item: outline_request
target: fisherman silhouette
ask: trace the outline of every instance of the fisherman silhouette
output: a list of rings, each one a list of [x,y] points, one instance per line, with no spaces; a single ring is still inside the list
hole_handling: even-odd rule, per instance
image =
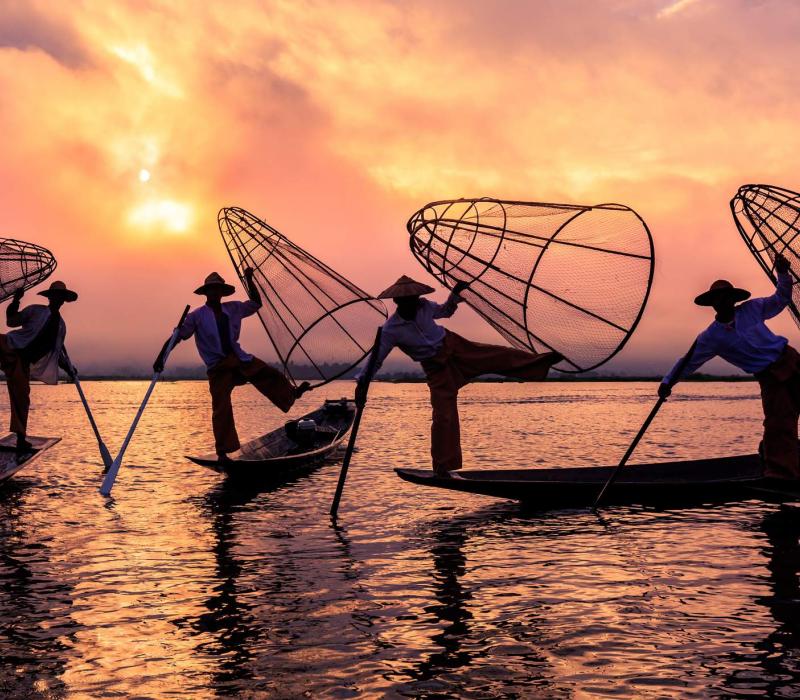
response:
[[[17,455],[31,451],[32,446],[26,439],[28,418],[30,406],[30,379],[40,380],[48,384],[57,384],[59,366],[73,380],[77,371],[70,361],[64,346],[66,325],[61,315],[61,309],[64,303],[77,301],[78,294],[68,289],[63,281],[54,281],[48,289],[37,293],[48,299],[48,304],[32,304],[20,310],[20,304],[24,294],[24,289],[17,290],[6,311],[7,326],[19,329],[0,335],[0,368],[5,373],[11,408],[10,431],[17,434]]]
[[[551,366],[561,361],[564,356],[554,352],[539,354],[513,348],[470,341],[436,324],[434,320],[452,317],[462,300],[460,295],[469,285],[458,281],[444,305],[420,298],[435,290],[404,275],[396,283],[382,292],[378,298],[392,298],[398,309],[384,324],[373,373],[377,370],[392,349],[398,347],[411,358],[421,363],[429,386],[432,409],[431,450],[433,468],[437,475],[446,477],[462,467],[462,457],[457,399],[459,389],[481,374],[496,374],[531,381],[545,380]],[[365,369],[358,377],[356,401],[364,401],[370,377]]]
[[[296,387],[280,372],[274,369],[258,358],[247,353],[238,345],[242,320],[256,313],[262,305],[260,294],[252,281],[254,271],[249,267],[244,273],[249,300],[244,302],[232,301],[223,303],[222,299],[233,294],[236,290],[214,271],[194,293],[206,297],[206,303],[188,314],[179,330],[178,342],[194,336],[198,351],[206,366],[212,402],[212,426],[215,439],[215,448],[220,461],[230,461],[228,454],[239,449],[240,443],[236,429],[231,397],[234,387],[250,383],[283,412],[288,412],[296,400],[311,388],[307,381]],[[153,367],[156,372],[163,372],[163,358],[168,340]]]
[[[668,398],[672,388],[680,379],[689,375],[710,359],[719,356],[743,371],[753,374],[759,380],[764,414],[764,430],[761,452],[766,476],[787,479],[800,479],[800,451],[798,447],[798,420],[800,416],[800,355],[783,336],[774,335],[764,322],[778,315],[791,302],[792,280],[789,261],[779,254],[774,261],[777,278],[776,290],[772,296],[748,300],[751,292],[734,287],[728,280],[718,280],[694,300],[697,305],[712,307],[716,313],[715,321],[699,335],[690,358],[678,376],[683,357],[664,378],[659,386],[658,396]]]

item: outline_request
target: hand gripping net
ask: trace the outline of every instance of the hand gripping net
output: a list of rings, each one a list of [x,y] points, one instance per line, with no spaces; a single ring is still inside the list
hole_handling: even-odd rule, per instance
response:
[[[745,185],[740,187],[730,204],[733,216],[740,234],[768,277],[775,281],[773,267],[776,254],[782,254],[789,260],[794,283],[790,308],[796,322],[800,325],[800,288],[797,283],[800,270],[800,194],[782,188],[765,185]]]
[[[49,277],[56,267],[56,261],[51,252],[45,248],[20,240],[5,238],[0,238],[0,302],[7,300],[19,289],[27,290],[39,284]]]
[[[240,208],[223,208],[218,215],[219,228],[237,273],[244,283],[243,271],[249,267],[255,269],[254,282],[261,294],[263,304],[258,313],[267,334],[287,375],[295,384],[300,380],[310,380],[314,386],[320,386],[343,375],[358,364],[370,351],[374,341],[376,329],[387,318],[383,303],[373,298],[254,215]]]
[[[652,282],[654,255],[652,238],[644,221],[630,208],[615,204],[588,206],[504,201],[484,198],[434,202],[419,210],[408,222],[411,250],[422,265],[448,289],[461,280],[471,284],[461,297],[514,346],[536,352],[555,350],[567,358],[555,368],[563,372],[582,372],[596,368],[618,353],[632,334],[642,314]]]

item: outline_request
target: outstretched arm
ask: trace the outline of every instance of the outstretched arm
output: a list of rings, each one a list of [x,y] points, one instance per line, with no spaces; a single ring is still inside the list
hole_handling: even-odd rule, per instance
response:
[[[11,302],[6,310],[7,325],[12,328],[21,326],[24,321],[19,309],[21,300],[24,294],[24,289],[21,288],[15,291]]]
[[[189,339],[195,332],[196,326],[195,315],[189,314],[184,320],[179,329],[175,342],[175,346],[184,340]],[[164,343],[153,365],[153,371],[159,374],[164,371],[165,359],[165,355],[172,336],[170,336]]]
[[[259,290],[253,281],[254,273],[254,269],[249,267],[244,270],[243,276],[244,274],[248,295],[256,310],[262,307],[262,301]]]
[[[703,332],[698,338],[691,352],[691,356],[681,369],[685,357],[681,357],[675,364],[668,374],[664,378],[659,386],[658,393],[661,398],[667,398],[671,393],[671,388],[683,378],[689,376],[705,363],[715,357],[718,353],[717,349],[712,341]]]
[[[454,286],[451,293],[445,303],[440,305],[432,302],[436,308],[434,309],[433,318],[437,319],[442,318],[449,318],[454,314],[458,306],[463,300],[460,295],[470,286],[467,282],[459,281]]]
[[[792,277],[790,273],[790,262],[782,255],[777,255],[775,261],[775,270],[777,278],[776,290],[773,295],[760,299],[754,300],[754,303],[760,303],[761,307],[761,315],[764,320],[772,318],[779,314],[791,302],[792,288]]]
[[[369,382],[378,371],[389,354],[396,344],[390,333],[384,327],[379,345],[373,370],[367,377],[368,373],[369,354],[367,357],[367,362],[356,376],[356,380],[361,384],[365,384]]]
[[[67,352],[66,347],[62,347],[58,362],[59,367],[74,381],[77,374],[77,368],[72,363]]]

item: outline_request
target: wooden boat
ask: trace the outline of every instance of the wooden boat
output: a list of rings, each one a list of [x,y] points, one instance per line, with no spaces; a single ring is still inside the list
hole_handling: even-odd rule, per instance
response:
[[[760,497],[784,499],[800,499],[800,481],[763,478],[759,455],[751,455],[625,466],[605,496],[605,504],[663,504],[685,502],[716,502]],[[438,477],[431,470],[395,469],[400,478],[416,484],[521,501],[530,507],[545,509],[591,506],[615,467],[582,467],[509,470],[461,470],[456,477]]]
[[[28,440],[33,446],[32,450],[18,456],[16,452],[16,435],[9,433],[0,439],[0,483],[5,482],[22,469],[33,462],[51,447],[60,442],[61,438],[57,437],[40,437],[28,436]]]
[[[230,454],[230,460],[221,463],[216,454],[199,457],[186,456],[193,462],[234,478],[267,481],[285,479],[310,470],[329,458],[339,446],[351,428],[355,414],[355,403],[347,399],[328,400],[319,408],[309,413],[241,446],[240,450]],[[303,425],[303,421],[313,421],[313,427],[307,423]]]

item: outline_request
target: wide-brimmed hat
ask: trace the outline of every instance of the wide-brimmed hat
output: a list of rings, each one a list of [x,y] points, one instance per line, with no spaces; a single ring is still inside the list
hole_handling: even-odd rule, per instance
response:
[[[378,295],[378,299],[383,299],[407,297],[418,296],[429,294],[435,291],[432,287],[416,281],[407,276],[403,275],[392,285]]]
[[[228,284],[217,272],[213,272],[205,278],[204,284],[195,290],[195,294],[203,295],[214,288],[222,288],[222,296],[229,296],[235,293],[235,286]]]
[[[78,293],[68,289],[66,285],[63,281],[54,281],[47,290],[40,291],[38,294],[47,298],[61,298],[68,302],[75,302],[78,298]]]
[[[746,290],[734,287],[731,282],[724,280],[717,280],[711,284],[709,290],[701,294],[695,298],[695,304],[702,306],[712,306],[720,300],[726,298],[730,298],[734,303],[743,301],[747,299],[751,296],[750,292]]]

